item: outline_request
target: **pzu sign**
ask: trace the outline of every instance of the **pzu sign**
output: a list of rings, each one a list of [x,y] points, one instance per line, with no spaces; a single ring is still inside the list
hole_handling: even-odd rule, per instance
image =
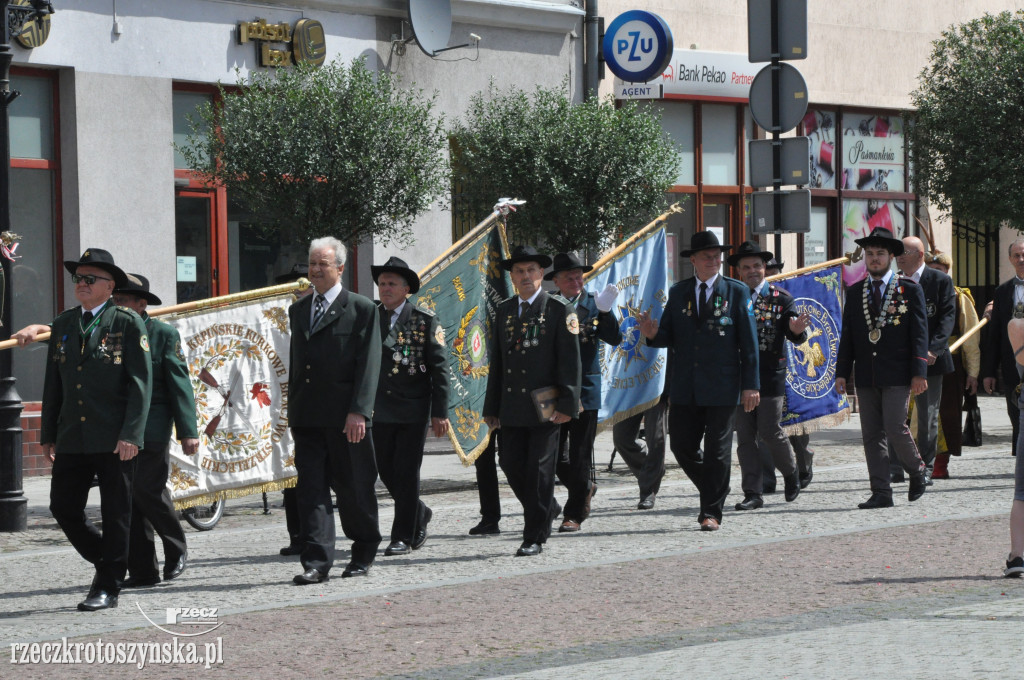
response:
[[[612,73],[625,81],[639,83],[646,82],[662,74],[670,62],[673,51],[673,41],[671,31],[661,17],[649,12],[638,10],[630,10],[618,16],[606,30],[603,42],[604,59]]]

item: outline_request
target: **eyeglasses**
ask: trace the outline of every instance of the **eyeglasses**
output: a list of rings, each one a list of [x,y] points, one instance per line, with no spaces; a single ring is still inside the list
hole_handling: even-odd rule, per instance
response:
[[[98,280],[113,281],[113,279],[94,275],[85,275],[73,274],[71,276],[73,283],[83,282],[91,286]]]

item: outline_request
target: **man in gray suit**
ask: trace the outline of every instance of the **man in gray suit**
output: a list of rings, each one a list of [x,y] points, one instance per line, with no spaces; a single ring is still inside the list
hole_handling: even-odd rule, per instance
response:
[[[375,486],[377,471],[370,428],[379,375],[382,346],[378,310],[371,300],[342,288],[341,278],[346,260],[346,247],[334,237],[315,238],[309,249],[309,278],[316,292],[289,307],[291,335],[289,389],[289,421],[295,445],[298,507],[304,547],[300,557],[304,571],[293,579],[298,586],[325,582],[334,560],[335,526],[332,516],[331,487],[336,491],[343,532],[353,541],[351,559],[342,577],[366,576],[382,539],[379,529]]]

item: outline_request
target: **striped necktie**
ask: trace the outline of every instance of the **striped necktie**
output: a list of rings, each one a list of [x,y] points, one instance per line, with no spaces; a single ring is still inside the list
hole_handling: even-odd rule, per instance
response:
[[[311,325],[311,330],[315,328],[323,316],[326,309],[326,297],[322,294],[318,294],[315,299],[314,312],[313,319]]]

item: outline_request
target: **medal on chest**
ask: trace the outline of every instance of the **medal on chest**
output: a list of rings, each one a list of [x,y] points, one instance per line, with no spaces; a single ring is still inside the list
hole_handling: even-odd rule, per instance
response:
[[[901,322],[900,316],[906,313],[908,309],[903,294],[904,290],[902,285],[896,285],[897,278],[893,275],[883,294],[878,317],[873,319],[870,310],[870,290],[869,281],[865,281],[862,298],[863,311],[868,331],[868,339],[872,344],[876,344],[881,340],[882,330],[888,324],[898,326]]]

